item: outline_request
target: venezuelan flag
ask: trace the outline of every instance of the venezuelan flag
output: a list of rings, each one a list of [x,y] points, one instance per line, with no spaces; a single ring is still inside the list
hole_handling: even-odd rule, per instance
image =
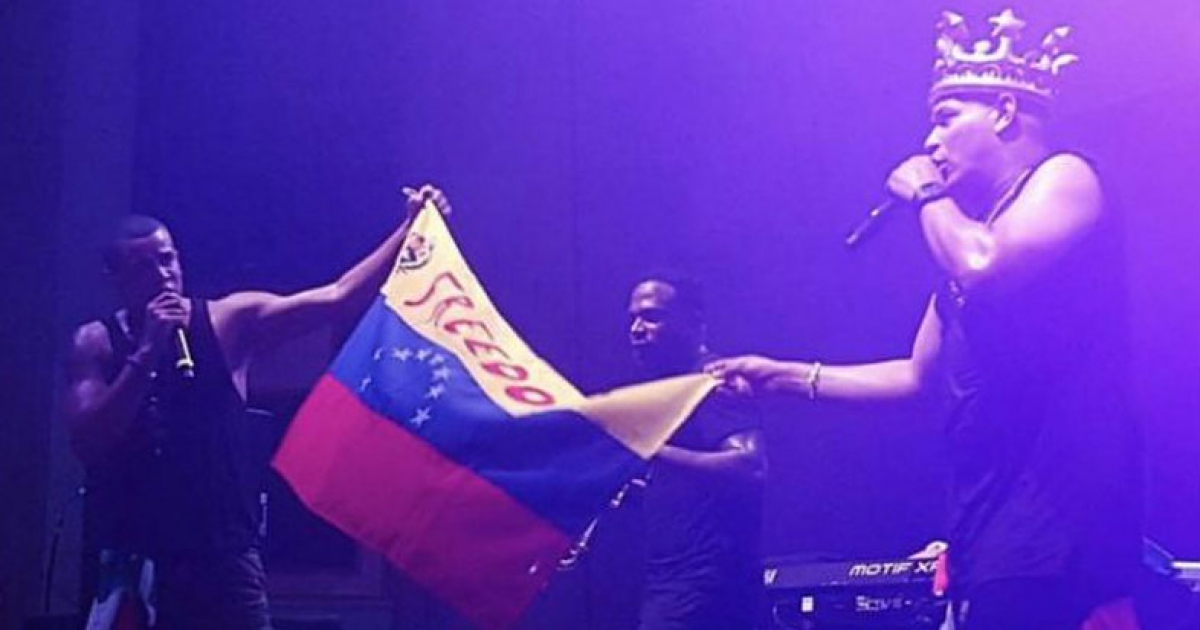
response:
[[[482,629],[498,630],[514,624],[545,586],[560,558],[620,487],[639,471],[710,390],[714,381],[703,375],[678,377],[586,398],[537,356],[502,318],[467,265],[438,211],[429,205],[417,217],[382,292],[300,409],[275,457],[274,465],[310,509],[384,556],[432,594]]]

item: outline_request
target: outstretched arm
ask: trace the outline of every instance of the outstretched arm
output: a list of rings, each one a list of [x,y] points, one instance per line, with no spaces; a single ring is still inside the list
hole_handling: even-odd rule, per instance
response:
[[[363,310],[377,293],[383,283],[416,215],[426,202],[432,202],[443,214],[449,214],[450,207],[443,193],[435,187],[427,185],[418,190],[405,189],[408,214],[404,222],[381,244],[332,283],[287,295],[253,291],[232,294],[214,303],[214,317],[218,311],[229,322],[227,348],[235,357],[242,357],[340,317]]]
[[[935,308],[935,298],[931,297],[919,328],[909,357],[857,365],[821,365],[818,372],[816,363],[797,361],[781,361],[763,357],[749,356],[718,360],[706,369],[723,380],[729,388],[746,393],[784,393],[838,400],[863,401],[899,399],[914,395],[923,389],[933,368],[940,347],[941,323]]]

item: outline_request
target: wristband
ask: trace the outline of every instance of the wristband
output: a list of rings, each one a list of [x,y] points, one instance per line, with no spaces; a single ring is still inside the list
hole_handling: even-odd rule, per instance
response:
[[[154,371],[142,360],[132,355],[125,356],[125,364],[131,367],[134,371],[151,378],[154,378]]]
[[[944,198],[948,195],[945,187],[942,183],[931,181],[921,185],[916,192],[912,200],[913,204],[919,208],[924,206],[929,203]]]

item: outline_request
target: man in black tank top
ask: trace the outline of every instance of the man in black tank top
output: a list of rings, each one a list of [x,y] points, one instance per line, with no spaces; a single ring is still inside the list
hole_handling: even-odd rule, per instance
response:
[[[992,36],[971,43],[963,18],[949,12],[943,17],[930,99],[932,127],[923,152],[904,161],[891,173],[886,186],[920,224],[926,243],[943,276],[930,299],[909,356],[872,364],[837,366],[746,357],[716,362],[709,368],[740,389],[798,392],[812,398],[880,401],[932,390],[945,401],[951,470],[949,573],[952,616],[958,630],[1075,630],[1091,615],[1103,615],[1108,627],[1137,628],[1129,598],[1140,552],[1141,435],[1129,408],[1120,252],[1098,177],[1090,163],[1075,154],[1050,150],[1045,129],[1059,70],[1076,60],[1064,49],[1066,29],[1056,29],[1033,51],[1015,49],[1024,25],[1010,10],[992,18]]]
[[[97,595],[88,627],[97,630],[135,621],[135,628],[259,630],[270,626],[259,545],[258,468],[250,454],[244,414],[248,365],[256,354],[289,337],[367,306],[386,276],[416,211],[427,201],[448,212],[447,201],[439,190],[427,185],[418,191],[407,190],[408,219],[378,248],[331,284],[284,296],[266,292],[237,292],[211,302],[185,294],[179,254],[168,229],[156,219],[134,215],[122,219],[104,252],[104,263],[123,307],[109,317],[82,325],[75,333],[68,353],[63,403],[74,450],[86,469],[92,544],[99,552]],[[190,355],[190,364],[178,364],[181,354]]]
[[[766,470],[765,449],[761,443],[761,417],[753,402],[718,391],[703,401],[652,462],[642,502],[646,541],[646,557],[643,594],[639,614],[638,630],[749,630],[755,626],[755,613],[761,603],[761,575],[759,555],[763,482]],[[706,348],[702,288],[698,281],[680,274],[663,272],[649,275],[632,290],[629,307],[629,338],[637,364],[645,378],[663,378],[696,372],[713,357]]]

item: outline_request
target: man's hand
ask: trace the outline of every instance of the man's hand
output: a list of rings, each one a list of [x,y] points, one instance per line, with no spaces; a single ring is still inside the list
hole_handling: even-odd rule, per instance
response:
[[[190,316],[190,302],[174,291],[166,291],[153,298],[146,306],[137,350],[148,359],[157,360],[170,344],[170,339],[175,328],[186,327]]]
[[[782,380],[788,375],[787,364],[761,356],[747,355],[738,357],[720,359],[705,366],[704,370],[722,381],[722,387],[735,393],[745,395],[781,391]]]
[[[411,221],[427,202],[432,202],[444,217],[451,214],[452,209],[446,196],[439,188],[429,184],[424,184],[418,189],[405,186],[401,190],[406,199],[407,217]]]
[[[893,170],[889,176],[886,185],[888,192],[898,199],[910,202],[916,200],[919,194],[933,187],[944,189],[946,183],[939,169],[929,155],[919,154],[908,158]]]

